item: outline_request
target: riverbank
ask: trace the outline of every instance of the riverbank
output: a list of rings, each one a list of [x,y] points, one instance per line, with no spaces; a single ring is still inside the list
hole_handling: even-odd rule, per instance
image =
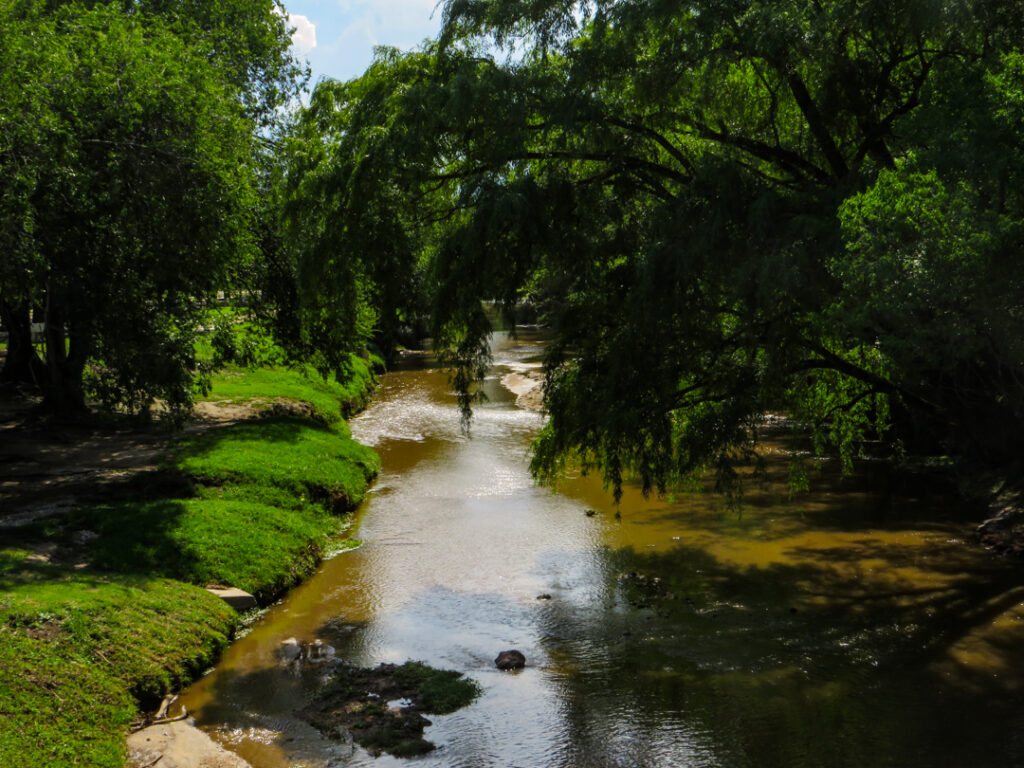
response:
[[[307,576],[339,540],[353,511],[379,469],[377,454],[353,441],[343,416],[363,407],[375,382],[367,361],[356,360],[352,377],[343,385],[285,368],[231,369],[219,374],[195,421],[179,434],[129,430],[115,423],[69,428],[32,424],[7,405],[3,420],[0,584],[0,766],[123,766],[126,759],[125,739],[134,721],[210,666],[240,623],[238,613],[204,588],[207,584],[230,585],[252,594],[264,606]]]
[[[504,378],[538,362],[543,346],[527,333],[494,340],[494,366],[481,385],[487,399],[475,408],[471,440],[464,439],[448,375],[427,357],[410,357],[384,378],[372,405],[351,423],[354,437],[378,450],[385,469],[360,518],[361,548],[327,563],[226,651],[215,670],[188,689],[181,700],[211,738],[260,768],[397,765],[400,761],[325,737],[298,714],[322,691],[328,665],[286,663],[282,648],[332,646],[337,657],[361,669],[416,659],[438,668],[459,670],[479,684],[481,693],[469,708],[436,719],[425,734],[439,749],[414,760],[420,768],[453,766],[744,765],[916,766],[969,765],[990,768],[1022,764],[1019,741],[1009,739],[1022,705],[1022,580],[1018,565],[981,552],[970,539],[977,508],[964,508],[944,467],[896,473],[882,460],[857,461],[851,475],[842,475],[839,462],[811,459],[811,491],[791,497],[789,466],[810,446],[776,418],[763,467],[746,466],[742,508],[712,492],[645,498],[639,485],[628,482],[618,506],[596,476],[567,476],[555,493],[532,482],[527,451],[544,420],[520,407]],[[495,668],[495,655],[511,647],[527,656],[527,668],[512,674]]]

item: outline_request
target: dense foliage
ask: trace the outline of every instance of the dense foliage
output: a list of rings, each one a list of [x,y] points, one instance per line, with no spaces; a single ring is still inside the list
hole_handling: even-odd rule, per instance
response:
[[[292,357],[338,373],[371,341],[387,354],[429,314],[434,341],[451,362],[466,413],[489,356],[487,299],[509,310],[525,304],[554,330],[546,370],[549,423],[538,441],[533,470],[550,478],[570,463],[601,471],[614,486],[634,475],[650,490],[714,466],[728,482],[733,460],[751,454],[764,413],[782,410],[812,425],[818,441],[849,461],[872,436],[894,448],[940,452],[1001,468],[1014,463],[1024,447],[1024,287],[1016,259],[1023,246],[1024,9],[1012,2],[899,0],[667,3],[660,0],[448,0],[440,38],[412,54],[381,50],[366,74],[347,83],[323,81],[294,118],[283,110],[303,84],[281,8],[273,2],[130,0],[114,3],[0,0],[0,310],[10,338],[2,377],[41,384],[54,411],[79,410],[87,393],[138,412],[160,397],[174,414],[186,410],[202,368],[194,350],[206,305],[218,290],[245,287]],[[29,341],[30,312],[46,324],[42,358]]]
[[[6,380],[33,381],[44,389],[47,408],[64,414],[84,409],[86,391],[131,411],[147,411],[154,398],[162,398],[173,415],[188,409],[198,371],[194,348],[205,302],[231,286],[257,253],[254,216],[261,144],[256,131],[269,129],[279,108],[297,91],[301,73],[288,52],[290,40],[284,19],[273,1],[186,3],[158,0],[113,4],[3,0],[0,4],[0,172],[6,181],[0,191],[0,302],[11,339],[3,375]],[[30,342],[30,311],[46,326],[42,360]]]
[[[764,413],[781,409],[812,423],[821,446],[830,445],[848,462],[868,437],[1006,466],[1024,449],[1022,230],[1022,39],[1024,8],[1013,2],[909,0],[807,0],[668,3],[661,0],[448,0],[441,37],[419,53],[382,52],[365,75],[347,84],[321,83],[302,121],[306,131],[319,132],[315,158],[296,165],[295,207],[315,202],[300,260],[317,306],[340,285],[389,286],[388,275],[415,267],[428,277],[418,284],[432,298],[434,340],[450,355],[465,406],[487,359],[489,325],[481,300],[533,303],[556,336],[548,354],[546,404],[550,419],[538,443],[533,468],[543,478],[557,473],[569,462],[602,471],[613,486],[634,475],[650,490],[714,465],[728,481],[731,461],[752,449]],[[349,289],[343,306],[381,306]]]

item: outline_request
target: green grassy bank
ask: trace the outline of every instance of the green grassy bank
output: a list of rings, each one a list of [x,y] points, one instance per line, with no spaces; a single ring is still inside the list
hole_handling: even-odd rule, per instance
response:
[[[309,574],[347,525],[347,514],[361,500],[380,463],[375,453],[353,441],[342,417],[365,402],[374,378],[361,360],[352,379],[344,386],[284,368],[231,369],[216,375],[209,400],[254,403],[266,416],[185,432],[171,441],[161,467],[111,490],[106,498],[64,516],[17,529],[0,544],[0,763],[1,767],[122,766],[125,759],[124,738],[139,708],[149,708],[209,666],[229,640],[239,620],[235,612],[201,587],[211,583],[233,585],[250,592],[264,605]],[[303,404],[284,411],[307,415],[274,415],[281,404]]]

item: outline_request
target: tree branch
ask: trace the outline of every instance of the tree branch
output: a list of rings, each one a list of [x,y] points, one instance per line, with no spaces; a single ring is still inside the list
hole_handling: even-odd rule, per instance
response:
[[[897,395],[908,404],[934,415],[943,411],[935,404],[881,376],[854,364],[816,344],[806,344],[807,348],[819,355],[821,359],[810,359],[802,361],[791,369],[790,373],[820,369],[833,370],[852,377],[869,385],[879,392]]]
[[[796,73],[789,73],[786,78],[792,93],[831,169],[834,178],[843,178],[849,173],[849,169],[813,100],[802,78]]]

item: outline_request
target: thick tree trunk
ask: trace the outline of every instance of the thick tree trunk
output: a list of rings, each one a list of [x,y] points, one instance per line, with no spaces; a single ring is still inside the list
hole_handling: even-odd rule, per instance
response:
[[[0,382],[32,385],[40,388],[44,382],[45,367],[39,358],[32,344],[30,307],[26,304],[11,306],[6,300],[0,300],[0,321],[8,334],[7,349],[3,367],[0,371]]]
[[[46,375],[43,409],[60,417],[71,418],[79,416],[87,411],[83,383],[84,366],[88,356],[91,335],[74,326],[66,330],[65,319],[59,309],[53,305],[52,299],[48,296],[45,317]],[[67,330],[71,331],[70,350],[67,341]]]

